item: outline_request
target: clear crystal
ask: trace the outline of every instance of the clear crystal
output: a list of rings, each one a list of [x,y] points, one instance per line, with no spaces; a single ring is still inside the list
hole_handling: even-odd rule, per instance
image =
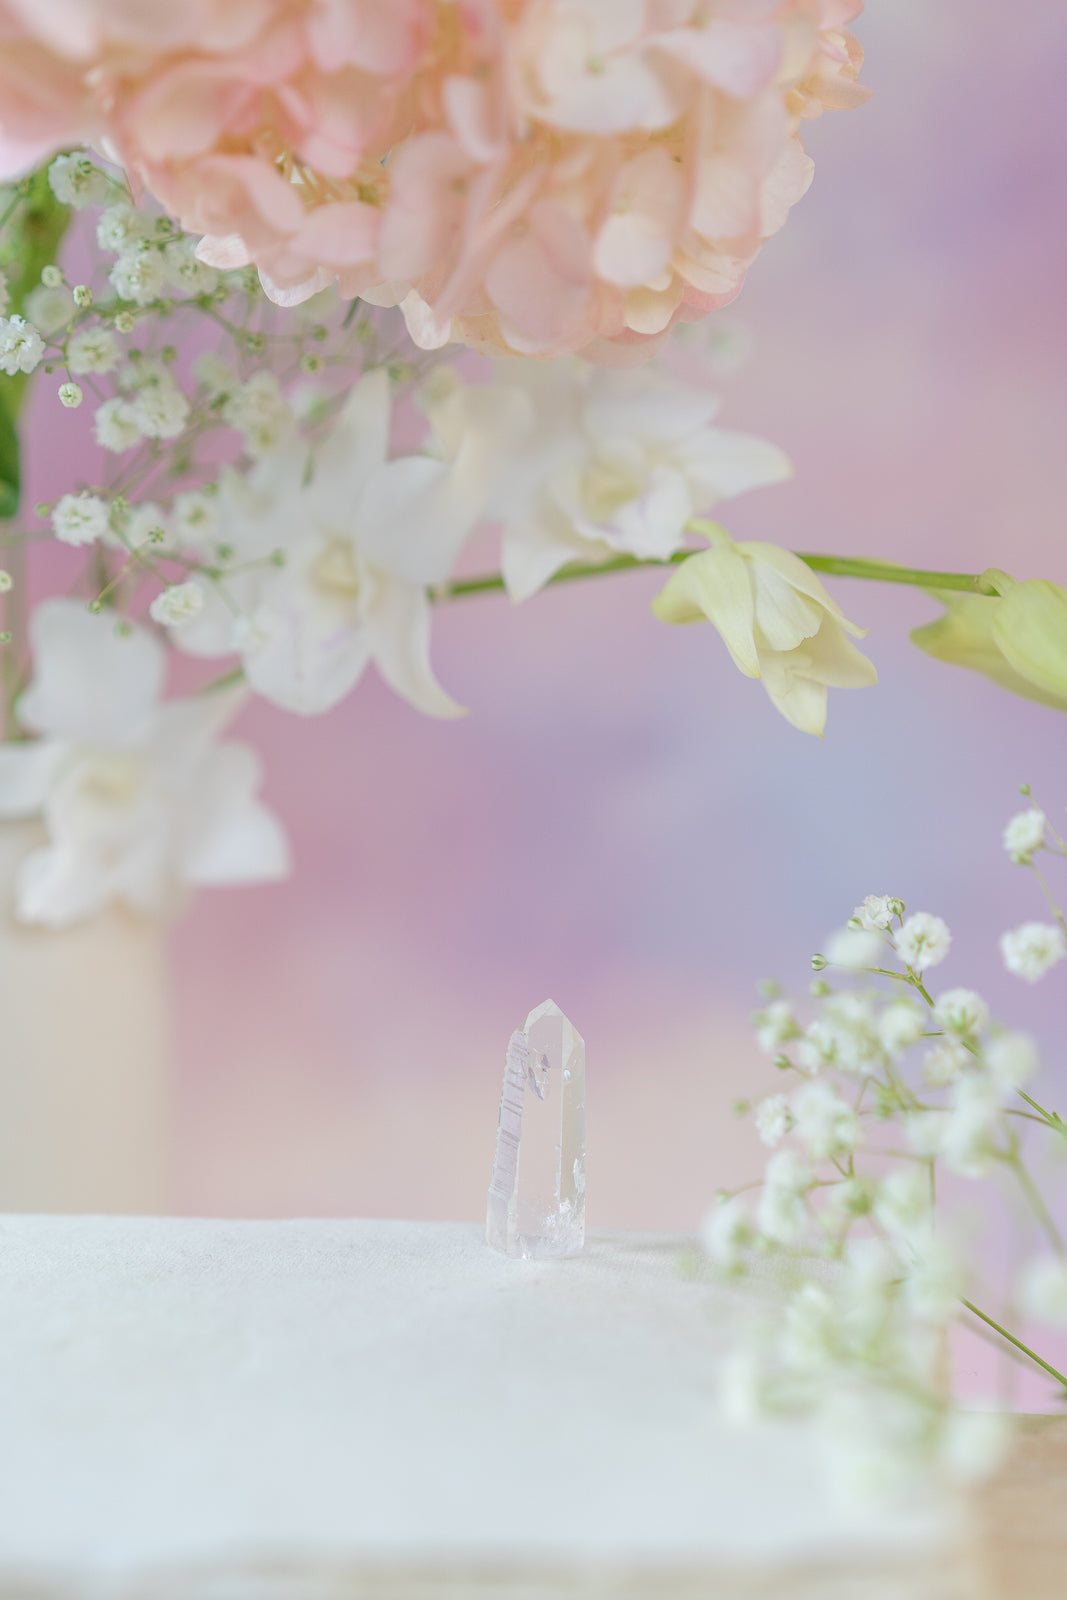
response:
[[[512,1033],[506,1056],[493,1173],[488,1195],[487,1240],[492,1247],[514,1257],[545,1259],[573,1256],[583,1249],[585,1209],[585,1046],[582,1038],[556,1004],[550,999],[530,1012],[522,1028]]]

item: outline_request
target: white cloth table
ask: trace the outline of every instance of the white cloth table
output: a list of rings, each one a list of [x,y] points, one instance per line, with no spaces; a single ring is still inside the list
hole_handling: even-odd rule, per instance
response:
[[[807,1433],[790,1428],[737,1432],[716,1419],[713,1390],[723,1304],[713,1289],[678,1272],[679,1239],[594,1233],[584,1255],[567,1263],[521,1263],[488,1251],[475,1225],[352,1221],[255,1222],[108,1218],[9,1217],[0,1221],[0,1596],[12,1600],[333,1600],[572,1596],[802,1597],[812,1600],[955,1600],[968,1594],[949,1513],[847,1519],[825,1497]]]

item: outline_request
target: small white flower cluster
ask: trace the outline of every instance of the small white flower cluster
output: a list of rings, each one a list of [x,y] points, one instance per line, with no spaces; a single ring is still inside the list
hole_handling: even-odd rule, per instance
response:
[[[1000,950],[1006,969],[1028,983],[1036,983],[1067,955],[1067,924],[1062,913],[1054,907],[1056,920],[1052,923],[1031,921],[1003,934],[1000,940]],[[1049,822],[1045,813],[1032,803],[1027,810],[1014,814],[1003,831],[1003,846],[1014,863],[1037,872],[1033,857],[1040,852],[1067,859],[1067,842]],[[1032,801],[1030,785],[1023,785],[1021,793]]]
[[[20,373],[28,374],[34,371],[44,357],[45,351],[44,341],[38,328],[19,315],[0,318],[0,370],[10,377]]]
[[[1031,983],[1037,982],[1067,954],[1067,939],[1060,925],[1031,921],[1002,935],[1000,947],[1005,966],[1012,973]]]
[[[722,1197],[704,1224],[704,1247],[717,1272],[766,1293],[768,1277],[785,1286],[747,1328],[745,1348],[724,1374],[724,1401],[739,1416],[817,1413],[852,1489],[914,1488],[935,1475],[986,1471],[998,1454],[1004,1431],[957,1410],[945,1385],[946,1335],[953,1320],[975,1325],[975,1301],[1003,1303],[999,1290],[987,1298],[980,1285],[981,1263],[954,1241],[935,1205],[940,1171],[971,1181],[1003,1177],[1031,1207],[1044,1244],[1021,1263],[1009,1296],[1028,1318],[1049,1328],[1067,1328],[1067,1247],[1024,1162],[1024,1133],[1040,1123],[1052,1145],[1067,1138],[1066,1125],[1032,1096],[1040,1059],[1032,1038],[997,1026],[982,995],[962,985],[930,993],[923,974],[947,958],[952,938],[945,921],[886,896],[868,896],[844,931],[876,943],[864,978],[853,969],[838,988],[821,975],[835,962],[815,957],[814,1015],[808,1020],[773,987],[753,1020],[759,1046],[796,1085],[749,1104],[760,1141],[772,1150],[753,1204],[744,1190]],[[1027,976],[1063,955],[1061,926],[1029,924],[1002,940],[1008,967]],[[1016,861],[1049,846],[1044,815],[1035,810],[1009,824],[1005,843]]]
[[[247,454],[256,459],[261,459],[275,452],[293,437],[295,419],[292,409],[286,400],[276,375],[268,371],[261,370],[227,394],[221,406],[222,418],[242,434]]]
[[[51,189],[60,202],[79,210],[106,204],[112,193],[113,185],[105,173],[85,154],[77,152],[56,157],[49,167],[48,178]]]
[[[102,250],[117,257],[109,273],[109,281],[120,298],[144,308],[173,295],[184,297],[208,297],[214,294],[219,284],[219,273],[196,258],[196,239],[182,235],[168,218],[152,217],[123,200],[109,206],[101,215],[97,229],[97,242]]]

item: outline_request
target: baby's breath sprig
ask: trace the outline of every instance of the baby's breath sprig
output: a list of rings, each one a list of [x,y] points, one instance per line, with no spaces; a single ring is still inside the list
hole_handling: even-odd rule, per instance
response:
[[[753,1019],[760,1048],[799,1085],[748,1104],[760,1140],[773,1150],[762,1178],[721,1196],[705,1227],[705,1248],[716,1272],[766,1288],[769,1260],[777,1262],[772,1278],[786,1283],[786,1306],[758,1322],[750,1344],[726,1374],[727,1403],[749,1415],[806,1409],[829,1417],[850,1481],[879,1481],[896,1464],[901,1480],[992,1464],[1004,1427],[960,1410],[945,1370],[948,1329],[957,1321],[1051,1381],[1067,1403],[1067,1375],[996,1307],[1005,1299],[988,1281],[990,1266],[965,1249],[943,1198],[960,1181],[989,1183],[1002,1173],[1017,1185],[1041,1237],[1014,1278],[1004,1302],[1036,1327],[1067,1328],[1067,1252],[1062,1227],[1032,1170],[1027,1134],[1065,1136],[1064,1121],[1030,1093],[1040,1064],[1031,1038],[995,1024],[981,995],[964,987],[932,992],[928,974],[947,959],[953,938],[944,920],[886,896],[869,896],[812,963],[819,976],[811,988],[817,1012],[808,1022],[774,984]],[[1003,839],[1014,862],[1031,869],[1037,852],[1066,857],[1067,848],[1036,807],[1011,819]],[[1008,969],[1033,983],[1060,957],[1048,942],[1064,926],[1048,892],[1056,923],[1022,941],[1000,941]]]

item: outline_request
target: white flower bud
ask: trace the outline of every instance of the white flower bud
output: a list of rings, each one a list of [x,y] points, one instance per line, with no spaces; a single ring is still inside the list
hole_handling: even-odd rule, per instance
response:
[[[41,283],[48,288],[57,288],[63,285],[63,274],[56,265],[50,264],[43,268],[41,274]]]
[[[62,405],[67,408],[75,408],[81,405],[83,398],[83,391],[78,384],[71,382],[66,382],[59,387],[58,396]]]

